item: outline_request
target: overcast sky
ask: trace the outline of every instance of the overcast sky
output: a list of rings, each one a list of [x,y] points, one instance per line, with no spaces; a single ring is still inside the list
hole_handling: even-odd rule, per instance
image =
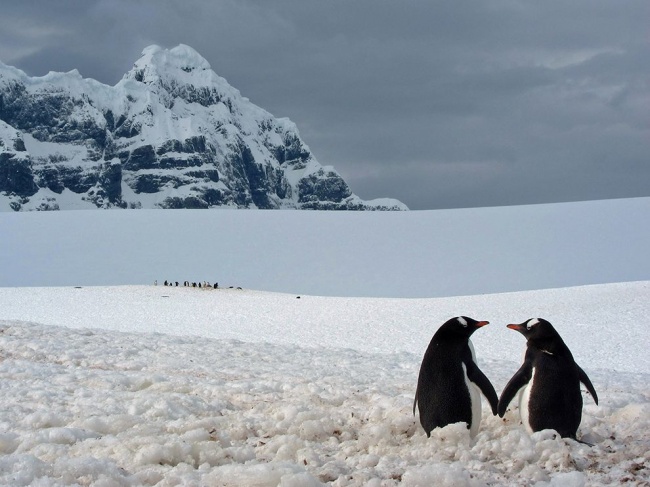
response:
[[[0,19],[0,60],[36,76],[78,68],[81,74],[114,86],[151,43],[170,48],[182,43],[192,47],[208,60],[214,70],[253,102],[278,117],[288,117],[297,124],[302,137],[322,165],[333,165],[361,198],[395,197],[414,209],[506,205],[641,196],[650,196],[650,2],[646,0],[444,0],[178,0],[34,0],[3,3]]]

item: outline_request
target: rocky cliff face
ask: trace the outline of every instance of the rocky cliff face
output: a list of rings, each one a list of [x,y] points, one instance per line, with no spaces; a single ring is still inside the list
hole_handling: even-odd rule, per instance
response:
[[[345,210],[405,210],[406,206],[394,199],[366,201],[357,198],[334,168],[320,165],[300,137],[296,127],[289,119],[277,119],[245,98],[212,70],[206,60],[188,46],[181,45],[170,50],[150,46],[119,83],[113,87],[80,76],[78,72],[50,73],[43,77],[31,78],[21,71],[0,63],[0,210],[43,210],[97,208],[202,208],[224,207],[274,209],[279,208]]]

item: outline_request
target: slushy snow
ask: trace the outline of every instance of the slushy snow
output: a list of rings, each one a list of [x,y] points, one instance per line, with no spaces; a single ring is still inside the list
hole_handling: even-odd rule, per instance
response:
[[[539,486],[646,485],[649,474],[650,376],[647,352],[650,281],[530,292],[437,299],[332,298],[230,289],[204,289],[146,286],[71,288],[0,288],[0,402],[0,485],[220,485],[291,486],[328,485],[424,486],[534,485]],[[429,440],[411,411],[420,360],[433,333],[447,317],[463,313],[492,322],[472,336],[479,364],[499,393],[517,369],[525,346],[521,336],[504,327],[510,321],[522,321],[543,308],[592,380],[601,400],[598,407],[583,389],[584,413],[578,436],[595,447],[560,438],[551,430],[528,435],[520,424],[515,404],[503,419],[492,416],[485,402],[480,430],[473,441],[464,423],[434,430]]]

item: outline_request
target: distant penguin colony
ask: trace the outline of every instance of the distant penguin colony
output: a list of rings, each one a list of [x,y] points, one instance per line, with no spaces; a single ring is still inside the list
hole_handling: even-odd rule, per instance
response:
[[[414,415],[417,404],[420,416],[420,422],[428,437],[434,428],[458,422],[466,422],[472,438],[477,434],[481,417],[481,391],[487,399],[494,415],[496,415],[498,398],[493,386],[477,365],[473,347],[469,338],[478,329],[488,324],[488,321],[477,321],[471,318],[460,316],[449,320],[442,325],[434,335],[426,351],[421,365],[413,408]]]
[[[551,323],[543,319],[535,318],[519,324],[511,324],[506,326],[521,333],[527,341],[524,363],[507,384],[501,395],[498,405],[498,415],[503,417],[509,404],[516,394],[519,393],[519,411],[522,423],[529,433],[550,429],[556,430],[561,436],[576,439],[577,430],[581,420],[583,402],[579,383],[584,384],[597,405],[597,394],[588,376],[575,361],[569,349]]]
[[[182,287],[207,288],[215,289],[219,289],[219,283],[217,282],[212,283],[207,281],[196,281],[198,282],[183,281]],[[164,286],[175,287],[180,287],[179,281],[171,281],[165,280],[163,284]],[[155,280],[153,285],[158,286],[158,280]],[[237,287],[237,289],[242,289],[241,287]]]
[[[523,364],[507,384],[499,399],[489,380],[478,367],[470,337],[475,331],[489,323],[462,316],[446,321],[435,333],[424,355],[419,373],[413,408],[413,415],[418,407],[421,425],[429,438],[433,429],[457,422],[465,422],[472,438],[478,433],[481,416],[480,392],[486,397],[494,415],[504,416],[510,402],[519,392],[519,412],[522,423],[529,434],[546,429],[556,430],[560,436],[577,440],[577,431],[581,420],[583,403],[579,383],[584,384],[597,405],[597,394],[588,376],[574,360],[572,354],[550,322],[540,318],[530,319],[520,324],[508,324],[508,328],[518,331],[527,339],[527,347]]]

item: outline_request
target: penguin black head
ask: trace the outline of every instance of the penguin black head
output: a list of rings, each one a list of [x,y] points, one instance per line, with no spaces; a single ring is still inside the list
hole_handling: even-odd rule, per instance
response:
[[[561,337],[549,321],[540,318],[533,318],[518,324],[511,324],[507,325],[508,328],[518,331],[526,338],[528,343],[538,348],[547,352],[559,351],[560,349],[564,349],[568,350]]]
[[[508,324],[507,327],[521,333],[528,340],[534,341],[537,339],[550,338],[554,336],[559,336],[559,335],[550,322],[540,318],[533,318],[518,324]]]
[[[459,337],[468,338],[478,329],[488,324],[488,321],[478,321],[465,316],[458,316],[460,317],[451,318],[440,327],[439,331],[436,335],[454,336]]]

